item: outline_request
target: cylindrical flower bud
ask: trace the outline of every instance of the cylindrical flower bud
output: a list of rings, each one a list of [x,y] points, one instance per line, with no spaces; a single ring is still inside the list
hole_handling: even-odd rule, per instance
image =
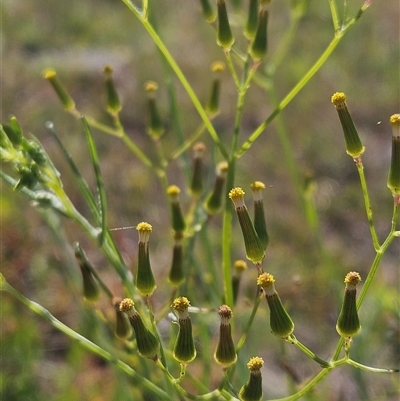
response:
[[[230,307],[226,305],[223,305],[219,307],[218,313],[221,319],[219,335],[219,340],[214,355],[216,362],[220,364],[224,367],[227,367],[231,365],[236,362],[237,356],[231,333],[231,326],[229,321],[232,316],[232,311]]]
[[[222,162],[217,165],[216,170],[216,176],[214,184],[212,190],[206,199],[204,206],[208,214],[212,215],[218,213],[221,209],[224,190],[224,186],[228,169],[228,162]]]
[[[229,51],[234,42],[234,39],[231,30],[227,13],[226,5],[225,0],[217,0],[218,23],[217,34],[217,44],[225,50]]]
[[[92,273],[93,268],[90,264],[83,250],[77,242],[74,246],[75,256],[78,262],[81,271],[83,282],[83,294],[85,299],[92,302],[99,300],[99,286]]]
[[[176,185],[172,185],[167,188],[167,194],[169,198],[171,207],[172,229],[177,233],[182,233],[186,229],[186,225],[179,200],[179,196],[180,190]]]
[[[176,239],[175,244],[173,248],[173,253],[171,266],[168,278],[168,280],[171,284],[175,286],[179,286],[184,280],[183,265],[183,249],[182,244],[180,239]]]
[[[232,283],[233,299],[234,305],[236,304],[238,296],[241,278],[243,271],[247,269],[247,263],[243,260],[236,260],[234,264],[234,272],[232,276]]]
[[[331,101],[334,105],[337,111],[342,127],[345,139],[346,147],[346,151],[351,157],[355,158],[360,157],[363,153],[365,149],[360,139],[356,128],[348,110],[346,102],[346,97],[344,93],[337,92],[332,96]]]
[[[229,197],[233,202],[235,206],[241,228],[244,240],[246,252],[246,256],[249,260],[255,264],[261,264],[265,254],[264,248],[259,238],[252,222],[249,215],[247,208],[244,202],[244,196],[245,192],[240,188],[237,187],[232,189],[229,193]]]
[[[242,387],[239,392],[239,399],[242,401],[261,401],[263,393],[262,388],[262,379],[261,368],[263,367],[264,363],[263,359],[259,357],[251,357],[247,365],[250,372],[250,376],[248,382],[244,385]]]
[[[215,77],[212,84],[211,94],[206,107],[207,112],[211,115],[216,115],[219,111],[219,106],[220,92],[221,82],[219,77]],[[223,71],[224,71],[225,67],[224,63],[220,61],[217,61],[212,64],[211,68],[214,73],[218,74]]]
[[[344,281],[346,285],[345,286],[345,291],[344,298],[341,310],[338,319],[336,326],[337,331],[339,335],[345,338],[351,337],[355,335],[359,332],[361,328],[358,316],[357,308],[356,303],[356,286],[361,280],[359,273],[355,272],[349,272],[346,276]]]
[[[112,303],[113,303],[116,313],[115,332],[116,336],[123,339],[129,337],[130,333],[131,335],[131,330],[129,322],[127,318],[126,314],[120,311],[120,304],[122,300],[121,298],[117,297],[115,298],[114,298]]]
[[[211,5],[209,0],[200,0],[202,8],[203,14],[207,22],[211,23],[215,21],[216,17],[216,14],[212,6]]]
[[[136,341],[139,354],[143,356],[151,359],[156,360],[159,349],[159,343],[155,335],[150,332],[145,326],[138,312],[134,307],[134,303],[131,298],[126,298],[120,302],[120,311],[127,314],[131,325],[135,333]]]
[[[4,125],[3,127],[4,131],[7,135],[8,138],[13,145],[18,147],[22,143],[23,139],[23,134],[22,129],[18,121],[15,116],[11,116],[9,120],[9,125]]]
[[[267,273],[263,273],[258,276],[257,283],[264,290],[269,307],[270,311],[270,325],[272,334],[276,336],[284,339],[288,337],[293,333],[294,329],[294,324],[292,320],[284,307],[278,294],[275,289],[274,285],[275,279],[271,274]]]
[[[388,177],[387,185],[393,194],[399,196],[400,194],[400,114],[395,114],[390,117],[390,121],[392,128],[393,133],[392,138],[392,147],[391,164]]]
[[[75,110],[75,103],[71,96],[70,96],[61,82],[58,78],[55,70],[51,69],[47,69],[44,73],[44,78],[48,80],[52,86],[62,104],[67,111],[71,111]]]
[[[203,171],[203,158],[206,147],[204,143],[198,141],[193,147],[194,156],[193,163],[193,173],[191,182],[190,187],[190,191],[193,196],[198,196],[202,194],[203,188],[202,169]]]
[[[113,78],[112,73],[113,75],[113,69],[110,65],[106,65],[103,71],[105,75],[106,92],[107,100],[107,112],[111,114],[111,115],[115,115],[119,113],[122,108],[122,105],[119,98],[117,91],[115,87]]]
[[[268,14],[268,10],[263,7],[259,13],[258,23],[256,33],[250,48],[250,54],[254,61],[258,62],[262,60],[266,56],[267,52],[267,34]]]
[[[253,39],[256,32],[258,23],[259,7],[259,0],[249,0],[248,16],[244,33],[246,37],[250,40]]]
[[[156,101],[155,94],[158,88],[158,84],[153,81],[149,81],[145,83],[145,89],[148,95],[148,99],[149,119],[148,131],[149,135],[156,139],[160,138],[164,132],[164,127],[158,110]]]
[[[255,181],[255,182],[251,184],[252,194],[253,192],[254,208],[254,226],[260,240],[265,249],[266,249],[269,243],[269,237],[267,231],[267,229],[264,212],[263,197],[262,193],[265,188],[265,184],[259,181]]]
[[[196,358],[196,351],[193,338],[192,331],[192,326],[190,317],[188,312],[188,308],[190,305],[190,303],[186,297],[179,297],[174,300],[171,307],[175,312],[178,318],[179,332],[173,348],[173,355],[176,360],[182,364],[186,365]]]
[[[146,222],[142,222],[137,225],[137,230],[139,234],[138,251],[138,259],[136,277],[136,287],[142,295],[149,296],[153,293],[156,288],[155,280],[151,268],[149,254],[149,237],[152,230],[152,226]]]

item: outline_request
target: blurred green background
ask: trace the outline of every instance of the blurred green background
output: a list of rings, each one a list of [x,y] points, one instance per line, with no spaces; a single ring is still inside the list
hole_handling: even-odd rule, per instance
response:
[[[319,72],[283,112],[280,120],[289,135],[301,177],[311,176],[320,227],[319,241],[313,237],[297,200],[282,153],[274,121],[253,146],[239,161],[236,184],[246,190],[255,179],[266,183],[265,202],[271,242],[263,268],[276,274],[278,292],[287,302],[296,326],[296,336],[323,358],[330,357],[338,338],[334,328],[343,291],[343,278],[348,271],[357,270],[365,278],[374,256],[357,173],[352,160],[345,153],[340,124],[329,97],[336,91],[346,92],[351,112],[367,150],[363,158],[378,235],[382,241],[389,230],[393,199],[386,186],[390,154],[391,130],[387,118],[400,111],[399,46],[399,1],[389,0],[373,3]],[[176,148],[170,116],[165,69],[156,47],[134,16],[117,0],[72,0],[68,2],[41,0],[3,0],[1,38],[1,122],[16,114],[26,134],[31,131],[39,138],[61,173],[66,190],[82,214],[86,211],[72,176],[44,125],[51,120],[89,182],[94,182],[82,128],[63,108],[41,73],[48,67],[55,68],[82,112],[109,124],[105,109],[103,66],[111,63],[123,103],[122,120],[130,137],[148,154],[154,155],[153,145],[145,133],[147,121],[144,82],[149,79],[159,82],[159,103],[166,126],[165,143],[166,153]],[[22,195],[16,194],[5,184],[0,182],[1,271],[19,291],[48,308],[58,319],[107,348],[110,332],[90,306],[81,302],[79,273],[67,244],[79,240],[111,288],[117,293],[121,290],[118,280],[95,247],[74,224],[49,214],[39,214]],[[1,294],[1,399],[9,401],[60,400],[152,400],[112,367],[85,352],[7,295]],[[153,224],[152,255],[160,283],[167,275],[172,244],[167,207],[159,181],[117,139],[93,131],[103,161],[102,170],[107,190],[111,227],[129,226],[145,220]],[[353,358],[364,364],[380,367],[398,367],[400,360],[399,294],[400,241],[395,241],[384,258],[374,284],[360,313],[363,329],[352,345]],[[198,0],[157,0],[151,12],[158,30],[203,103],[207,99],[212,79],[210,64],[224,56],[215,42],[215,31],[203,19]],[[284,346],[269,333],[267,307],[262,303],[240,362],[243,373],[249,355],[260,354],[265,360],[265,398],[281,397],[319,369],[295,349]],[[307,71],[334,36],[328,1],[311,1],[288,54],[274,76],[279,100]],[[377,375],[345,367],[335,370],[306,400],[348,401],[398,400],[399,376]],[[263,90],[254,85],[247,95],[240,140],[244,140],[273,110],[273,102]],[[236,94],[232,79],[227,71],[223,74],[221,112],[214,123],[224,142],[228,143],[233,128]],[[270,7],[269,52],[273,55],[289,25],[290,1],[273,1]],[[176,84],[182,132],[188,138],[201,122],[182,86]],[[254,270],[246,272],[236,313],[237,327],[246,320],[254,295]],[[114,234],[128,264],[135,262],[136,231],[121,231]],[[207,183],[212,184],[215,163],[222,160],[206,133],[201,139],[207,144]],[[221,224],[220,216],[213,220],[210,239],[217,266],[220,261],[219,235]],[[238,48],[244,43],[239,30],[248,5],[235,12],[229,4]],[[187,158],[168,168],[168,180],[185,188],[185,175],[180,171]],[[244,258],[241,234],[234,220],[234,259]],[[347,14],[352,17],[363,1],[348,0]],[[170,289],[160,285],[154,303],[160,302]],[[109,305],[100,303],[102,315],[113,318]],[[192,303],[198,306],[207,301],[196,294]],[[220,376],[216,368],[209,382],[216,384]],[[183,208],[189,209],[189,198],[182,193]],[[208,324],[207,317],[196,317],[198,324]],[[287,380],[287,371],[293,371],[292,380]],[[198,348],[208,347],[198,339]],[[199,246],[198,263],[203,263]],[[153,369],[146,360],[144,369]],[[205,269],[203,281],[210,277]]]

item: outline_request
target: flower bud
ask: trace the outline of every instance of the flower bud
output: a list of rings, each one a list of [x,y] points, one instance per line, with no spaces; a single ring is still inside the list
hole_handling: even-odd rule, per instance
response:
[[[159,349],[159,342],[155,336],[146,328],[138,312],[134,307],[134,302],[130,298],[126,298],[120,302],[120,311],[126,313],[133,329],[134,330],[139,354],[150,359],[157,360],[157,356]]]
[[[48,80],[52,86],[62,104],[67,111],[71,111],[75,110],[75,103],[71,96],[70,96],[61,82],[58,78],[55,70],[51,69],[47,69],[44,73],[44,78]]]
[[[184,280],[183,265],[183,250],[182,245],[180,239],[176,239],[175,244],[173,248],[173,254],[171,266],[168,278],[168,280],[171,284],[175,286],[179,286]]]
[[[387,185],[393,194],[399,196],[400,194],[400,114],[395,114],[390,117],[390,121],[392,128],[393,133],[392,138],[392,147],[391,164],[388,177]]]
[[[160,138],[164,132],[164,127],[159,114],[156,101],[155,94],[158,88],[158,84],[153,81],[148,81],[145,85],[145,89],[148,95],[149,122],[148,127],[148,131],[149,135],[155,139]]]
[[[193,173],[191,182],[190,187],[190,191],[193,196],[200,196],[203,190],[203,181],[202,177],[203,163],[203,158],[206,147],[204,143],[198,141],[193,147],[194,156],[193,165]]]
[[[176,185],[172,185],[167,188],[167,194],[169,198],[171,207],[172,229],[177,233],[183,233],[186,227],[186,225],[179,201],[179,197],[180,189]]]
[[[120,304],[122,300],[122,299],[117,297],[113,299],[113,304],[116,312],[116,316],[115,331],[116,336],[123,339],[128,337],[131,333],[130,325],[128,320],[126,314],[120,311]]]
[[[146,222],[142,222],[137,225],[137,231],[139,232],[138,253],[138,259],[136,277],[136,287],[142,295],[149,296],[153,293],[156,288],[155,280],[151,268],[149,254],[149,237],[152,230],[152,226]]]
[[[112,77],[113,72],[113,68],[109,65],[105,66],[103,71],[105,75],[106,92],[107,98],[107,112],[112,115],[117,115],[121,111],[122,107],[119,97],[114,84],[113,75]]]
[[[219,307],[218,313],[221,319],[219,335],[219,340],[214,355],[216,362],[220,364],[225,368],[231,365],[236,362],[237,357],[236,352],[231,333],[231,326],[229,322],[232,316],[232,311],[230,307],[226,305],[223,305]]]
[[[22,129],[18,121],[15,116],[11,116],[9,120],[9,125],[4,125],[3,128],[9,140],[14,146],[18,147],[22,143],[23,139],[23,134]]]
[[[214,22],[216,18],[216,14],[211,5],[209,0],[200,0],[204,17],[205,17],[206,21],[210,23]]]
[[[358,313],[356,303],[356,286],[361,280],[359,273],[355,272],[349,272],[346,276],[344,281],[346,285],[345,286],[345,291],[344,298],[341,310],[338,319],[336,326],[337,331],[339,335],[345,338],[351,337],[355,335],[359,332],[361,328],[358,316]]]
[[[179,297],[174,300],[171,307],[175,312],[178,318],[179,332],[173,348],[173,355],[176,360],[182,364],[187,364],[194,360],[196,356],[196,351],[193,338],[192,331],[192,326],[188,310],[190,303],[186,297]]]
[[[253,39],[257,29],[258,22],[259,4],[259,0],[249,0],[248,16],[244,33],[247,39]]]
[[[211,192],[206,199],[204,206],[208,214],[212,215],[217,213],[221,210],[224,186],[228,169],[228,162],[222,162],[217,165],[216,170],[216,176],[214,184]]]
[[[294,329],[294,324],[292,320],[284,307],[278,294],[275,289],[274,285],[275,279],[271,274],[267,273],[263,273],[258,276],[257,283],[264,290],[269,307],[270,311],[270,325],[272,334],[278,337],[286,339],[288,337],[293,333]]]
[[[217,0],[218,21],[217,36],[217,44],[223,48],[224,50],[229,51],[234,42],[234,39],[231,30],[227,13],[226,5],[225,0]]]
[[[348,110],[346,102],[346,97],[344,93],[337,92],[332,96],[331,101],[334,105],[337,111],[342,127],[345,139],[346,147],[346,151],[351,157],[355,158],[360,157],[363,153],[365,149],[361,142],[356,128]]]
[[[255,181],[255,182],[251,184],[252,194],[253,192],[254,208],[254,226],[258,236],[261,242],[265,249],[266,249],[269,243],[269,237],[267,231],[266,222],[265,220],[264,209],[262,192],[265,188],[265,184],[259,181]]]
[[[221,82],[219,77],[215,77],[212,84],[211,94],[206,107],[208,114],[212,116],[217,114],[219,111],[219,106],[220,92]],[[217,61],[212,64],[211,68],[214,73],[218,74],[223,71],[224,71],[225,67],[224,62]]]
[[[99,289],[98,284],[95,279],[92,273],[93,268],[90,264],[83,250],[77,242],[74,246],[75,250],[75,256],[77,260],[82,274],[83,282],[83,294],[85,299],[92,302],[99,300]]]
[[[261,368],[263,367],[264,363],[263,359],[259,357],[252,357],[248,362],[247,366],[250,372],[250,376],[248,382],[244,385],[242,387],[239,392],[239,399],[242,401],[261,401],[263,393],[262,388],[262,381]]]
[[[259,15],[257,29],[252,43],[250,49],[250,54],[254,61],[258,62],[262,60],[266,56],[267,52],[267,34],[268,14],[268,10],[265,8],[261,8]]]
[[[265,254],[264,248],[259,238],[252,222],[249,215],[247,208],[244,202],[244,196],[245,192],[240,188],[233,188],[229,193],[229,197],[233,202],[235,206],[241,228],[244,240],[246,252],[246,256],[249,260],[255,264],[261,264]]]
[[[243,260],[237,260],[234,264],[234,272],[232,276],[232,283],[233,299],[234,305],[236,304],[238,296],[241,278],[243,271],[247,269],[247,263]]]

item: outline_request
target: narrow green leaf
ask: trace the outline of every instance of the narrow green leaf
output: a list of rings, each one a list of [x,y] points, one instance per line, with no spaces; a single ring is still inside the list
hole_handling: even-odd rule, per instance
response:
[[[99,195],[100,206],[101,228],[101,233],[99,239],[100,245],[102,245],[107,231],[107,212],[106,195],[105,191],[104,184],[101,173],[98,155],[97,151],[89,125],[87,121],[83,115],[81,119],[86,136],[90,154],[93,166],[98,191]]]

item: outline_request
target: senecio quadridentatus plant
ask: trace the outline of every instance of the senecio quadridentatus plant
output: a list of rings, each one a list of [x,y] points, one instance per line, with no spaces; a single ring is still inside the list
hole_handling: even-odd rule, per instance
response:
[[[295,336],[295,324],[277,290],[283,286],[279,281],[279,273],[264,272],[263,262],[268,246],[274,246],[268,235],[263,200],[264,182],[256,181],[249,186],[253,195],[253,218],[245,203],[245,190],[234,185],[238,158],[247,151],[274,118],[286,106],[324,62],[348,30],[355,24],[372,1],[365,1],[356,15],[339,27],[339,21],[334,19],[335,37],[318,62],[282,101],[266,120],[240,146],[238,137],[246,91],[255,79],[263,79],[259,67],[267,55],[269,0],[248,0],[247,18],[242,29],[248,45],[245,51],[234,48],[235,38],[225,0],[199,2],[206,21],[215,27],[217,43],[221,48],[238,93],[236,120],[230,152],[211,122],[219,114],[220,74],[224,71],[225,63],[218,61],[212,65],[213,78],[210,97],[203,107],[184,75],[148,19],[149,1],[143,0],[141,9],[128,0],[121,0],[143,25],[184,87],[202,120],[199,129],[169,156],[164,155],[162,144],[165,127],[158,108],[157,83],[152,81],[145,84],[148,104],[148,121],[147,132],[158,152],[158,161],[150,159],[127,134],[119,117],[122,106],[113,78],[112,66],[104,67],[107,110],[112,120],[112,125],[106,125],[80,112],[54,69],[45,70],[44,76],[51,85],[65,109],[82,122],[96,179],[95,195],[50,122],[47,127],[63,153],[73,173],[91,214],[90,219],[81,214],[73,204],[64,189],[60,174],[37,138],[32,135],[25,135],[16,117],[12,116],[0,129],[0,152],[2,163],[11,165],[11,172],[1,171],[2,180],[33,201],[33,205],[43,210],[52,210],[76,222],[97,245],[120,278],[124,294],[113,294],[79,243],[74,243],[73,248],[81,273],[84,298],[95,305],[100,296],[106,296],[115,312],[114,332],[117,339],[126,344],[127,355],[136,353],[154,363],[154,368],[164,375],[167,384],[146,378],[138,367],[129,364],[129,358],[118,357],[87,339],[59,321],[42,306],[28,299],[16,290],[1,275],[1,290],[8,292],[69,337],[78,340],[83,347],[109,361],[159,400],[189,399],[208,400],[215,399],[254,401],[263,400],[263,365],[271,363],[256,355],[244,361],[240,355],[259,307],[269,308],[269,321],[264,324],[272,334],[287,343],[295,346],[320,366],[319,371],[295,393],[282,400],[289,401],[299,399],[313,388],[334,369],[345,364],[372,372],[393,373],[399,370],[366,366],[351,358],[351,341],[362,330],[358,312],[376,275],[382,257],[389,245],[400,233],[397,228],[400,200],[400,113],[389,117],[392,128],[392,156],[387,183],[394,200],[392,223],[388,236],[381,245],[376,234],[363,166],[362,157],[365,150],[347,106],[344,93],[335,93],[331,100],[337,111],[344,135],[346,151],[354,161],[359,174],[369,227],[376,255],[357,298],[357,287],[362,281],[360,273],[352,271],[346,275],[342,306],[338,310],[336,328],[340,338],[330,360],[319,357]],[[150,235],[153,228],[148,222],[140,222],[135,226],[138,232],[137,262],[133,269],[127,266],[115,242],[107,221],[107,199],[96,146],[91,132],[93,128],[120,139],[144,165],[153,170],[163,186],[170,211],[170,224],[173,242],[168,280],[172,295],[160,310],[154,311],[152,299],[159,285],[151,265]],[[215,295],[212,302],[205,306],[191,306],[189,276],[194,273],[188,266],[196,236],[218,212],[223,214],[223,226],[221,231],[223,292]],[[218,339],[214,348],[201,350],[202,357],[208,352],[222,371],[219,385],[214,389],[206,389],[188,374],[187,366],[198,359],[196,318],[192,323],[192,313],[214,314],[219,317]],[[192,200],[191,210],[185,214],[180,201],[181,188],[168,182],[166,167],[191,148],[193,152],[193,167],[189,175],[187,192]],[[245,329],[236,342],[234,333],[235,307],[243,274],[252,274],[257,295]],[[205,144],[197,140],[205,132],[209,133],[223,160],[216,165],[214,182],[211,188],[206,188],[203,179]],[[235,210],[243,238],[245,255],[255,269],[248,269],[245,260],[231,261],[232,214]],[[241,384],[237,387],[236,366],[247,364],[249,379],[241,377]],[[168,315],[171,329],[166,336],[158,326]],[[195,384],[197,392],[187,390],[185,379]],[[306,1],[298,1],[298,12],[304,12]],[[337,16],[336,1],[331,1],[332,16]],[[174,376],[175,365],[179,365],[179,373]]]

